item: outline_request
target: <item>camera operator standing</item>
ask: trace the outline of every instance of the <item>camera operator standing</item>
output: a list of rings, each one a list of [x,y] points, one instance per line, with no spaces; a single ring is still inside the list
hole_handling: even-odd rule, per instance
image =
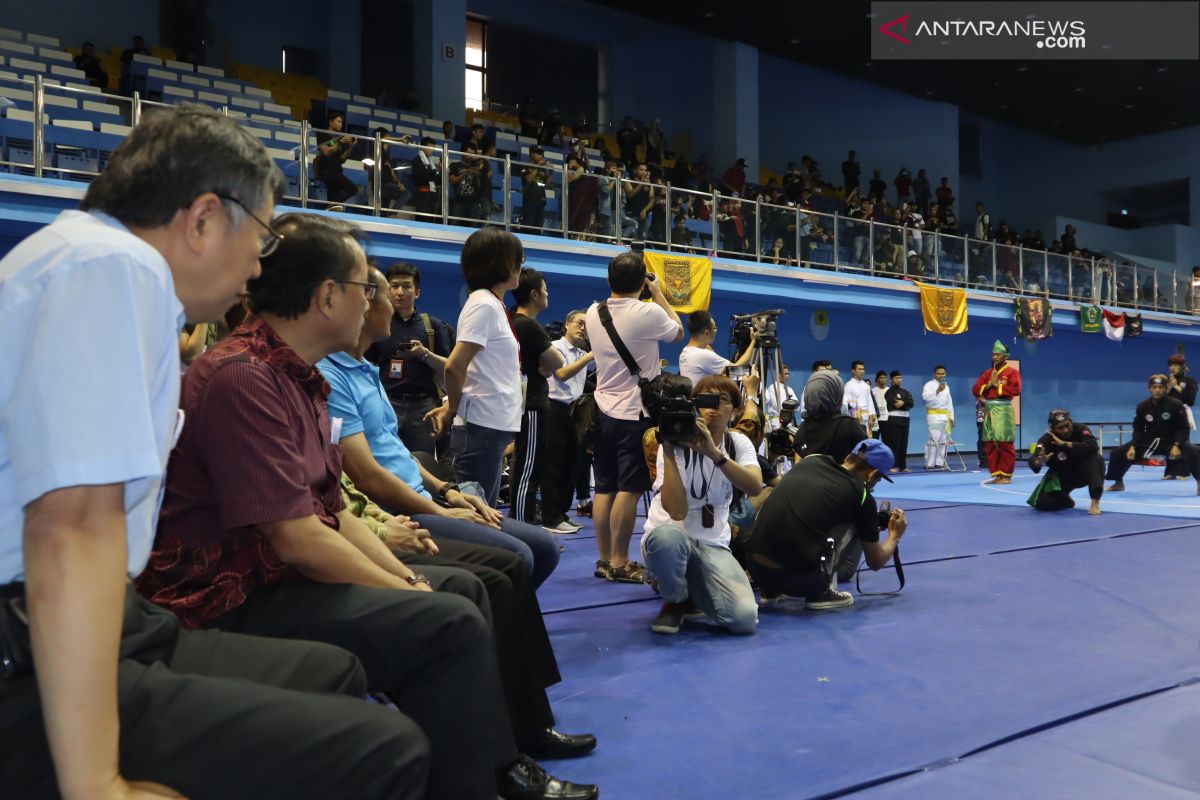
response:
[[[750,327],[750,342],[736,360],[732,362],[716,353],[712,346],[717,334],[718,327],[710,312],[703,310],[698,310],[689,315],[688,326],[690,337],[679,357],[679,374],[689,379],[696,386],[702,378],[711,375],[721,375],[728,367],[742,367],[749,364],[754,355],[758,334],[757,327]]]
[[[842,550],[853,544],[860,544],[871,570],[883,568],[894,555],[907,526],[905,512],[893,508],[883,520],[871,492],[880,479],[891,481],[886,475],[895,463],[890,449],[878,440],[866,439],[839,463],[825,454],[805,458],[785,475],[761,509],[748,545],[750,571],[766,601],[777,594],[805,598],[807,609],[824,610],[853,605],[853,595],[834,588],[835,568]],[[886,529],[888,538],[880,542],[880,532]]]
[[[680,341],[684,336],[683,325],[656,282],[648,276],[642,255],[630,252],[617,255],[609,264],[608,279],[612,294],[606,302],[593,304],[586,313],[586,332],[595,356],[597,384],[594,396],[600,416],[594,454],[595,495],[593,513],[599,553],[595,575],[610,581],[644,583],[644,567],[629,560],[628,552],[640,496],[652,486],[642,448],[642,436],[648,426],[638,378],[651,379],[660,373],[659,343]],[[602,309],[611,317],[610,324],[639,367],[639,374],[632,373],[617,350],[603,320]],[[643,289],[650,291],[653,303],[641,303],[638,298]]]
[[[661,438],[657,457],[655,495],[648,512],[642,544],[648,575],[656,578],[664,604],[650,628],[657,633],[676,634],[685,615],[693,607],[734,633],[753,633],[757,623],[757,609],[752,588],[730,549],[731,533],[729,514],[735,488],[753,498],[762,491],[762,476],[753,445],[743,433],[727,430],[742,403],[741,391],[732,380],[722,375],[701,378],[692,395],[701,416],[695,421],[695,438],[674,444],[668,438]]]

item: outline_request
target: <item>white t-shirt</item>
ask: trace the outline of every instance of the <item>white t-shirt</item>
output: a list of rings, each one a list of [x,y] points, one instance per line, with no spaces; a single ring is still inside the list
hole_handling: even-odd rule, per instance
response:
[[[691,380],[693,387],[705,376],[721,374],[725,368],[731,366],[731,362],[718,354],[710,348],[693,346],[689,345],[683,348],[678,361],[680,375]]]
[[[468,367],[455,424],[459,426],[468,422],[495,430],[519,432],[523,406],[518,344],[503,304],[489,289],[478,289],[471,293],[458,318],[457,340],[482,346]]]
[[[790,400],[799,402],[797,395],[790,386],[781,382],[775,382],[764,391],[764,412],[769,420],[773,418],[777,419],[783,403]],[[796,414],[800,415],[800,409],[798,408]]]
[[[682,327],[655,303],[645,303],[633,298],[611,298],[606,302],[617,333],[641,369],[641,377],[649,380],[660,374],[659,342],[674,342]],[[595,358],[598,385],[594,394],[598,409],[611,418],[636,421],[644,414],[638,382],[621,359],[600,321],[597,304],[593,304],[586,313],[586,328]]]
[[[594,369],[594,361],[567,380],[563,381],[552,375],[548,379],[549,399],[561,403],[570,403],[579,398],[582,394],[585,387],[587,373]],[[563,357],[565,366],[569,366],[585,356],[587,352],[571,344],[564,336],[550,343]]]
[[[682,447],[675,448],[675,457],[688,501],[688,514],[682,522],[674,521],[662,506],[661,493],[664,476],[663,450],[660,445],[656,458],[657,476],[654,486],[655,495],[651,503],[644,529],[647,533],[657,527],[666,524],[679,525],[690,538],[728,548],[731,537],[729,511],[733,495],[733,485],[720,469],[715,468],[714,462]],[[758,461],[752,443],[744,434],[736,431],[728,431],[735,453],[727,453],[723,435],[717,443],[723,453],[738,464],[747,468],[758,468]],[[710,502],[714,509],[714,525],[710,528],[703,527],[702,507]]]

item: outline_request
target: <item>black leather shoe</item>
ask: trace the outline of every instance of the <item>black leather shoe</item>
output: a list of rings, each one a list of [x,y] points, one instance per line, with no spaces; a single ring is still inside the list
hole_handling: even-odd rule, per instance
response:
[[[577,784],[561,780],[549,775],[543,768],[526,755],[521,755],[507,770],[497,773],[497,787],[499,795],[504,800],[597,800],[599,793],[598,786],[590,784]]]
[[[597,741],[594,735],[590,734],[573,735],[560,732],[553,728],[547,728],[534,738],[520,743],[522,751],[536,758],[549,760],[579,757],[590,752],[596,747]]]

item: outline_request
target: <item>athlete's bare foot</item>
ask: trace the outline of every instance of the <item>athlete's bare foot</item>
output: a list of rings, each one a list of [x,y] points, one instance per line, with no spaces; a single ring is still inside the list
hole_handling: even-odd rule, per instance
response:
[[[1092,500],[1090,506],[1089,511],[1089,515],[1100,515],[1101,513],[1100,504],[1099,500]]]
[[[991,485],[996,484],[1000,481],[998,477],[994,477],[990,479],[985,481],[984,480],[984,485]]]
[[[1002,485],[1011,484],[1012,482],[1011,477],[999,476],[991,482],[997,485]]]
[[[1125,491],[1125,487],[1122,481],[1118,481],[1109,486],[1105,491],[1114,492],[1118,492]]]
[[[1176,476],[1168,475],[1164,475],[1162,479],[1167,481],[1175,479]]]

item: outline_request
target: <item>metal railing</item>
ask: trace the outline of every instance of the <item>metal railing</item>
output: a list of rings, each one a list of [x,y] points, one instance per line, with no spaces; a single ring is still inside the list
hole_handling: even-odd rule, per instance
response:
[[[627,178],[619,168],[589,172],[586,157],[520,155],[492,156],[461,152],[458,145],[317,129],[305,122],[280,130],[226,107],[221,109],[261,140],[289,180],[284,203],[305,208],[340,208],[366,214],[470,226],[497,224],[513,231],[580,240],[618,243],[640,240],[650,247],[746,260],[777,268],[798,267],[934,283],[1121,307],[1200,315],[1200,284],[1190,276],[1102,257],[1080,257],[909,226],[899,217],[886,222],[709,192],[673,187],[669,182]],[[100,173],[119,140],[146,115],[173,107],[141,96],[124,97],[82,87],[62,86],[37,74],[31,79],[0,76],[3,148],[0,152],[0,170],[85,181]]]

